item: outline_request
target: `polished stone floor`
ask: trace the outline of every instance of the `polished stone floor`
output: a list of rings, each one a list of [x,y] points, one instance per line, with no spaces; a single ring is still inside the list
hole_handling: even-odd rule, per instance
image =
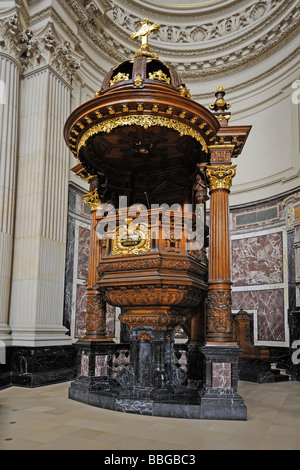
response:
[[[92,407],[68,399],[68,382],[32,389],[13,387],[0,391],[0,450],[166,450],[300,450],[300,382],[287,381],[273,384],[257,384],[246,382],[239,382],[239,392],[244,398],[248,411],[248,421],[217,421],[195,420],[153,417],[121,413]]]

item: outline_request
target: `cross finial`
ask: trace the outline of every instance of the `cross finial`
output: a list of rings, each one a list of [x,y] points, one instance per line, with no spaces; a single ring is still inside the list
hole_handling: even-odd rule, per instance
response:
[[[139,38],[143,41],[140,47],[136,52],[134,57],[142,56],[144,55],[149,56],[155,58],[158,56],[154,53],[149,52],[148,36],[154,31],[155,31],[159,30],[160,26],[160,24],[156,22],[152,24],[151,24],[147,18],[144,18],[141,22],[141,26],[137,32],[133,32],[131,35],[131,39],[135,41],[138,37]]]

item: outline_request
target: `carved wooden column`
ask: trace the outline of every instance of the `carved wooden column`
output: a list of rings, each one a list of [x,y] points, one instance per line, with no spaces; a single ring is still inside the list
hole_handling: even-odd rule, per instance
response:
[[[235,134],[242,135],[242,128],[232,128],[228,127],[229,114],[227,110],[230,106],[224,99],[225,92],[220,85],[215,96],[217,100],[211,107],[221,124],[215,144],[210,146],[210,163],[206,168],[206,172],[210,193],[209,266],[208,281],[206,342],[202,352],[205,358],[204,379],[204,385],[201,395],[201,401],[202,419],[236,419],[243,420],[247,419],[247,410],[242,397],[237,393],[238,383],[238,358],[242,352],[235,339],[231,309],[231,278],[229,216],[229,196],[232,180],[236,173],[236,165],[232,165],[231,158],[237,156],[235,144],[237,140]]]
[[[90,206],[92,216],[90,245],[89,264],[89,271],[87,293],[86,316],[86,331],[85,340],[91,340],[106,341],[111,339],[107,338],[106,331],[106,303],[104,300],[103,296],[96,288],[98,277],[97,267],[100,261],[101,251],[101,243],[98,237],[95,229],[98,222],[96,216],[97,210],[101,204],[98,192],[98,176],[92,176],[89,181],[90,183],[90,192],[84,196],[84,202]]]
[[[233,331],[231,311],[231,279],[230,256],[229,221],[229,204],[228,199],[231,183],[236,171],[236,165],[230,165],[231,150],[225,146],[216,146],[211,149],[211,165],[207,167],[207,175],[209,182],[211,200],[210,211],[210,230],[209,253],[209,278],[208,301],[207,330],[207,342],[214,343],[227,343],[233,342]],[[215,160],[219,163],[214,164]]]

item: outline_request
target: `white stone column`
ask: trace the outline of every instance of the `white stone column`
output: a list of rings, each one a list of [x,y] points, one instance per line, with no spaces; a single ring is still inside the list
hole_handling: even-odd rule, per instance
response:
[[[15,199],[16,183],[17,159],[18,124],[19,90],[20,75],[21,67],[17,59],[18,50],[16,44],[17,18],[12,11],[11,15],[0,19],[0,339],[9,347],[11,340],[9,322],[9,300],[11,280],[13,244]]]
[[[18,131],[18,110],[19,88],[19,69],[16,63],[7,56],[0,55],[0,301],[1,305],[0,312],[0,339],[4,341],[8,340],[10,331],[8,324],[9,297],[12,263],[15,195],[16,167],[16,150]]]
[[[67,330],[62,325],[64,297],[64,284],[66,237],[69,162],[69,154],[63,139],[64,124],[70,112],[70,98],[71,88],[50,66],[46,65],[40,69],[24,75],[21,86],[19,151],[15,230],[14,255],[10,310],[10,325],[12,329],[12,344],[16,346],[45,346],[70,344],[71,338],[66,335]]]

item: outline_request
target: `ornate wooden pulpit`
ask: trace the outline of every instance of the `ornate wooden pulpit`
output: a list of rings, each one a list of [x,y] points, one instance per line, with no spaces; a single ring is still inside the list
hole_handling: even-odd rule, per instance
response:
[[[153,26],[145,18],[140,29],[131,39],[142,38],[142,44],[133,58],[125,61],[110,70],[93,99],[83,104],[72,113],[66,122],[64,134],[67,145],[79,161],[75,171],[90,182],[90,192],[84,197],[92,212],[89,277],[87,289],[86,336],[77,343],[79,364],[78,374],[70,389],[71,398],[102,407],[149,414],[214,419],[246,419],[246,407],[237,392],[237,360],[241,351],[234,339],[231,309],[231,293],[228,195],[236,167],[232,162],[241,152],[250,130],[249,126],[229,126],[230,112],[223,87],[217,89],[215,102],[208,109],[194,101],[173,66],[163,62],[149,49],[148,35],[160,27],[156,22]],[[105,320],[106,303],[120,308],[120,320],[130,333],[129,345],[119,345],[106,335]],[[188,365],[185,372],[174,364],[174,331],[180,325],[189,337],[187,349]],[[113,369],[114,359],[121,346],[128,350],[128,363],[116,373]],[[206,204],[210,195],[209,230],[207,225]]]

